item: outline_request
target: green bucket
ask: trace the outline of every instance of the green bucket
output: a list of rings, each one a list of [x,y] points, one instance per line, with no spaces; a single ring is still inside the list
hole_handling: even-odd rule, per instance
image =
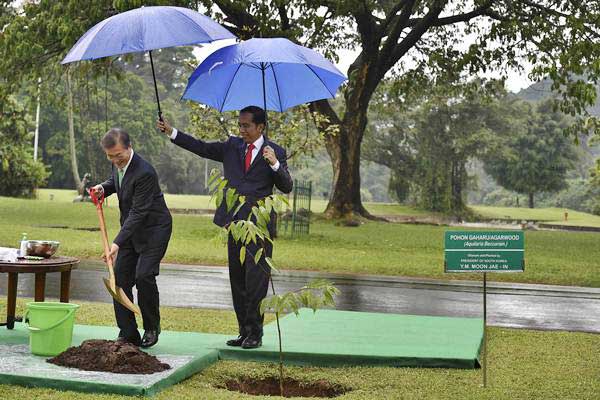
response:
[[[30,349],[33,354],[43,356],[55,356],[61,353],[71,346],[75,312],[79,306],[71,303],[49,302],[31,302],[26,304],[27,308],[22,320],[25,321],[30,332]]]

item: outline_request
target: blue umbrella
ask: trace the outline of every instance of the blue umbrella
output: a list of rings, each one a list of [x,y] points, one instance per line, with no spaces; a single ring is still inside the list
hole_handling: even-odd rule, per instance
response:
[[[207,57],[196,69],[190,77],[182,98],[208,105],[220,111],[239,110],[250,105],[261,105],[265,110],[283,111],[296,105],[327,98],[334,98],[338,88],[347,78],[332,63],[314,50],[295,44],[285,38],[268,38],[266,39],[253,39],[219,49]]]
[[[62,64],[83,60],[89,60],[135,52],[149,51],[159,115],[161,117],[160,105],[152,57],[152,50],[174,46],[206,43],[218,40],[236,38],[229,31],[208,17],[187,8],[166,6],[155,6],[138,8],[112,16],[98,23],[83,35],[64,58]]]

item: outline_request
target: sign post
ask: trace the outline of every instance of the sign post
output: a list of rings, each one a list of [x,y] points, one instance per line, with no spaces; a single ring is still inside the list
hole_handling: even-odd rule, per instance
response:
[[[445,256],[444,267],[446,273],[464,273],[483,272],[483,325],[482,364],[483,386],[487,388],[487,272],[524,272],[524,233],[520,231],[446,231],[445,236]]]

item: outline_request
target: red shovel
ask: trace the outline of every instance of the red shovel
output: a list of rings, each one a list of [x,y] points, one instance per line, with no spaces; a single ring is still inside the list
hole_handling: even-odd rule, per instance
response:
[[[115,277],[112,259],[109,255],[109,249],[108,238],[103,211],[102,205],[104,201],[104,193],[102,192],[99,194],[95,191],[87,189],[92,200],[96,207],[100,223],[100,228],[103,242],[105,258],[109,273],[109,279],[103,278],[104,284],[111,295],[114,299],[133,312],[141,315],[141,312],[138,306],[133,303],[126,295],[122,288],[116,286],[116,282]]]

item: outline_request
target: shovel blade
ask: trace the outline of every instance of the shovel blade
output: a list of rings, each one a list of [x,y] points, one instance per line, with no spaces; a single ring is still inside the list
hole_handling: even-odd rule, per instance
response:
[[[103,278],[104,283],[107,289],[113,298],[118,302],[131,311],[137,314],[141,315],[141,311],[138,306],[133,303],[127,296],[123,290],[123,289],[115,285],[115,283],[110,281],[109,279]]]
[[[117,295],[116,284],[115,282],[105,278],[103,278],[104,283],[107,289],[110,293],[112,297],[116,297]]]

